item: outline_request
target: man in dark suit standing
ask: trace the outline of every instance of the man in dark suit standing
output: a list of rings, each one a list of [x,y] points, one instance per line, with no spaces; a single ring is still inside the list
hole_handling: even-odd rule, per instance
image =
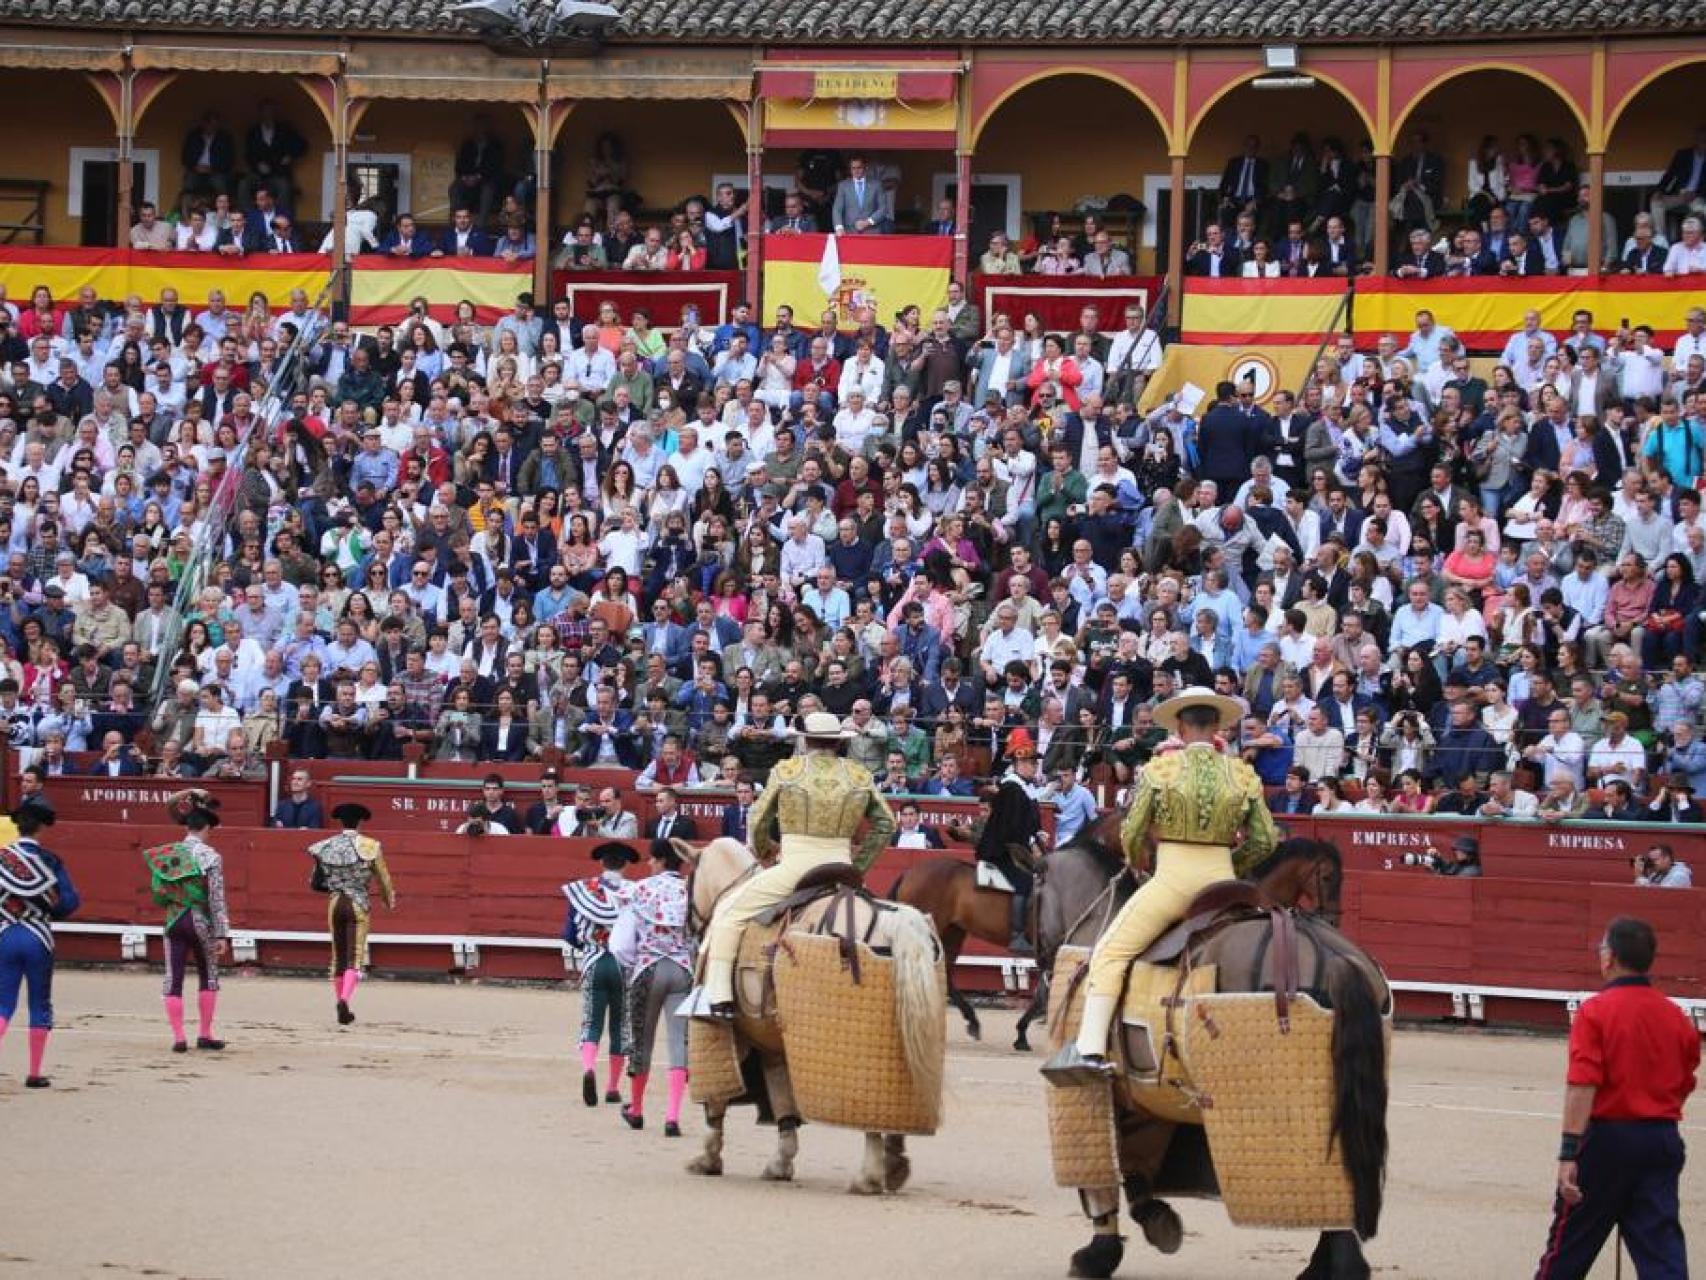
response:
[[[1425,229],[1431,226],[1443,202],[1445,169],[1443,157],[1429,149],[1429,137],[1425,131],[1418,130],[1413,135],[1414,151],[1393,167],[1392,177],[1403,200],[1402,221],[1408,226]],[[1383,211],[1375,210],[1375,216],[1382,216]]]
[[[190,196],[204,196],[210,203],[217,194],[233,194],[232,182],[235,165],[235,149],[232,136],[220,123],[216,112],[206,112],[197,127],[187,135],[181,151],[184,205],[187,210]]]
[[[248,204],[253,197],[254,190],[263,187],[271,192],[273,199],[280,208],[292,208],[294,193],[292,166],[306,153],[307,147],[301,135],[287,122],[277,119],[275,102],[264,98],[257,105],[257,121],[247,132],[245,140],[245,162],[249,170],[244,184],[247,189],[243,203]]]
[[[743,776],[737,781],[734,802],[724,807],[721,817],[719,834],[723,837],[734,839],[744,843],[749,843],[749,816],[755,797],[754,785],[750,779]]]
[[[1250,461],[1256,450],[1256,425],[1252,417],[1240,411],[1235,404],[1237,390],[1233,383],[1224,380],[1216,386],[1216,403],[1203,418],[1197,435],[1201,477],[1213,481],[1217,488],[1217,500],[1223,503],[1230,501],[1249,472]]]
[[[833,204],[833,225],[836,233],[861,234],[886,234],[893,230],[892,216],[881,183],[868,169],[865,158],[860,154],[849,158],[849,177],[838,183]]]
[[[492,135],[489,119],[483,115],[477,115],[474,120],[473,134],[458,148],[455,165],[455,174],[449,195],[452,210],[474,210],[478,222],[482,224],[489,220],[496,206],[503,167],[503,145]]]
[[[697,838],[697,827],[695,821],[679,812],[678,798],[674,789],[665,787],[658,790],[655,794],[656,815],[647,834],[651,839],[664,840],[675,838],[691,840]]]
[[[1220,199],[1219,211],[1221,224],[1229,227],[1239,214],[1245,212],[1258,213],[1268,194],[1269,170],[1268,162],[1260,156],[1260,138],[1251,134],[1245,137],[1242,154],[1228,161],[1223,173],[1218,192]]]

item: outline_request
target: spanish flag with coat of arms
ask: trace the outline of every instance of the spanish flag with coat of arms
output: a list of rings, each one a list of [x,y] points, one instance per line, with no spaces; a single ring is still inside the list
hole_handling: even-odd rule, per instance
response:
[[[765,236],[763,243],[763,296],[767,312],[783,304],[792,307],[798,323],[809,329],[824,311],[834,306],[841,330],[856,328],[858,310],[870,306],[877,322],[888,328],[896,312],[910,305],[918,305],[927,321],[931,311],[946,305],[954,241],[950,237],[894,235],[850,235],[796,234]]]

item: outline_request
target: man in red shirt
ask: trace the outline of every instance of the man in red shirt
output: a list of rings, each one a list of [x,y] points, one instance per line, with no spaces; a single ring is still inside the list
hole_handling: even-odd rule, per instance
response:
[[[1642,1280],[1687,1280],[1688,1266],[1679,1212],[1678,1184],[1685,1157],[1679,1126],[1684,1100],[1693,1090],[1701,1055],[1700,1036],[1681,1009],[1651,986],[1648,976],[1656,951],[1656,938],[1650,925],[1628,916],[1611,921],[1599,948],[1599,964],[1608,985],[1579,1009],[1570,1034],[1567,1085],[1553,1222],[1535,1280],[1575,1280],[1587,1276],[1612,1228],[1620,1228]]]

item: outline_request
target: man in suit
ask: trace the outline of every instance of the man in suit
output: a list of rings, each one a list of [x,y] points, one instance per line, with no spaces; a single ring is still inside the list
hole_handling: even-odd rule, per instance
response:
[[[399,215],[394,229],[381,240],[379,248],[380,253],[397,258],[414,259],[425,257],[432,252],[432,246],[426,237],[419,234],[412,215],[405,213]]]
[[[864,155],[854,155],[848,161],[849,177],[838,183],[833,203],[833,224],[836,234],[885,234],[893,231],[893,221],[887,195],[875,175],[870,173]]]
[[[216,112],[207,111],[197,127],[188,134],[181,149],[184,207],[188,208],[188,197],[199,196],[211,201],[217,194],[232,194],[232,181],[235,164],[235,149],[232,136],[220,123]]]
[[[1358,274],[1360,265],[1355,244],[1348,235],[1343,219],[1335,215],[1327,219],[1321,257],[1327,274],[1339,276],[1350,276]]]
[[[1431,226],[1444,198],[1444,158],[1429,149],[1429,135],[1418,129],[1413,135],[1414,151],[1394,166],[1392,176],[1403,199],[1402,221],[1407,225],[1424,229]],[[1382,216],[1383,211],[1375,210],[1375,216]]]
[[[105,777],[124,777],[141,776],[146,770],[135,748],[126,742],[122,734],[115,730],[105,734],[102,741],[102,751],[99,757],[88,766],[85,772],[90,776]]]
[[[1239,277],[1241,269],[1241,259],[1236,250],[1226,243],[1224,229],[1217,223],[1211,223],[1205,229],[1202,240],[1193,245],[1187,256],[1185,271],[1186,275],[1210,278],[1224,278]]]
[[[431,249],[431,257],[491,257],[495,247],[492,237],[475,226],[472,213],[467,209],[456,209],[452,217],[452,224],[441,236],[437,246]],[[573,335],[560,332],[560,351],[567,352],[574,349]]]
[[[257,105],[257,121],[247,132],[245,139],[245,162],[248,168],[243,203],[248,204],[258,189],[266,189],[279,207],[291,207],[294,194],[292,167],[307,151],[306,141],[290,124],[277,118],[275,102],[264,98]]]
[[[1219,187],[1219,221],[1228,227],[1240,212],[1258,212],[1268,195],[1269,169],[1268,162],[1260,156],[1260,138],[1252,134],[1245,137],[1242,154],[1227,161]]]
[[[1110,234],[1104,230],[1098,230],[1095,235],[1090,253],[1085,256],[1083,263],[1084,274],[1096,277],[1124,276],[1133,274],[1132,262],[1126,251],[1113,246]]]
[[[645,623],[642,628],[643,643],[646,654],[656,653],[663,656],[666,664],[677,659],[688,647],[685,627],[672,620],[669,601],[659,597],[652,604],[652,621]]]
[[[250,225],[245,214],[240,209],[230,213],[230,220],[226,228],[220,232],[216,240],[215,252],[225,257],[242,257],[265,250],[266,246],[260,230]]]
[[[974,372],[973,403],[982,406],[992,393],[999,395],[1004,403],[1011,403],[1022,394],[1025,376],[1029,371],[1029,359],[1025,351],[1016,344],[1011,326],[1004,325],[996,331],[993,345],[980,345],[970,358]]]
[[[297,243],[293,231],[291,219],[280,212],[274,215],[270,221],[270,230],[264,234],[262,245],[265,252],[277,254],[295,253],[303,251],[302,246]]]
[[[790,235],[814,233],[818,230],[815,218],[806,210],[801,194],[791,191],[784,196],[783,212],[780,216],[769,219],[766,225],[766,233],[771,234]]]
[[[1644,275],[1662,275],[1669,246],[1660,245],[1655,235],[1655,220],[1647,216],[1637,216],[1630,241],[1618,262],[1618,270],[1624,273]]]
[[[1398,278],[1426,280],[1444,277],[1447,273],[1447,265],[1444,255],[1431,248],[1429,232],[1424,228],[1417,227],[1409,232],[1407,249],[1400,254],[1394,264],[1392,274]]]
[[[599,688],[594,708],[588,712],[578,730],[581,741],[577,761],[580,767],[590,767],[596,764],[613,765],[638,770],[642,764],[639,745],[633,732],[634,714],[617,708],[613,688]]]
[[[1448,273],[1457,276],[1493,276],[1499,273],[1499,261],[1485,248],[1480,231],[1474,228],[1466,228],[1462,231],[1461,250],[1447,258]]]
[[[1219,495],[1229,500],[1248,476],[1250,460],[1257,451],[1258,437],[1254,420],[1235,405],[1238,389],[1230,381],[1222,381],[1216,386],[1215,405],[1203,416],[1198,433],[1199,468],[1202,478],[1214,481]]]
[[[749,843],[749,816],[755,797],[754,784],[750,778],[743,776],[736,781],[734,802],[725,806],[721,814],[719,835],[737,840],[744,844]]]
[[[652,839],[663,840],[678,838],[689,840],[697,838],[697,827],[695,821],[679,812],[678,798],[674,788],[664,787],[655,792],[656,815],[646,834]]]
[[[1671,215],[1686,212],[1706,194],[1706,126],[1696,130],[1693,146],[1679,150],[1674,154],[1650,197],[1649,208],[1656,228],[1667,230]]]
[[[1555,227],[1547,215],[1535,211],[1528,219],[1528,242],[1539,252],[1545,274],[1563,274],[1565,269],[1564,246],[1564,237],[1562,229]]]
[[[1525,232],[1513,231],[1508,235],[1506,252],[1499,264],[1499,274],[1505,276],[1538,276],[1547,274],[1544,256],[1539,246],[1532,242]]]
[[[935,218],[928,223],[925,234],[940,237],[952,237],[955,233],[954,202],[948,199],[944,199],[938,202]]]
[[[477,115],[474,120],[473,134],[458,147],[455,164],[455,175],[449,194],[451,210],[464,209],[475,211],[477,222],[483,224],[489,220],[497,202],[503,167],[503,145],[492,135],[489,119],[483,115]]]
[[[1603,421],[1607,410],[1614,405],[1622,405],[1617,376],[1605,367],[1599,347],[1583,344],[1578,353],[1579,365],[1570,375],[1570,386],[1567,396],[1570,411],[1578,415],[1591,414]]]
[[[1327,492],[1327,510],[1316,513],[1318,528],[1318,545],[1337,535],[1348,549],[1357,546],[1365,514],[1351,505],[1348,495],[1342,487],[1334,486]]]

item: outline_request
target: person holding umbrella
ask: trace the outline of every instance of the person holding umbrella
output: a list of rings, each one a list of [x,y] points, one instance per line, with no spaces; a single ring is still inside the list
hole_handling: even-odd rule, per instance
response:
[[[359,832],[361,823],[371,820],[371,811],[358,803],[345,803],[334,808],[331,816],[342,828],[337,834],[309,845],[308,852],[315,862],[311,886],[329,895],[328,920],[332,943],[331,979],[336,995],[336,1017],[341,1026],[356,1021],[350,1004],[367,962],[367,941],[371,908],[371,889],[375,880],[389,910],[396,908],[396,894],[380,842]]]

